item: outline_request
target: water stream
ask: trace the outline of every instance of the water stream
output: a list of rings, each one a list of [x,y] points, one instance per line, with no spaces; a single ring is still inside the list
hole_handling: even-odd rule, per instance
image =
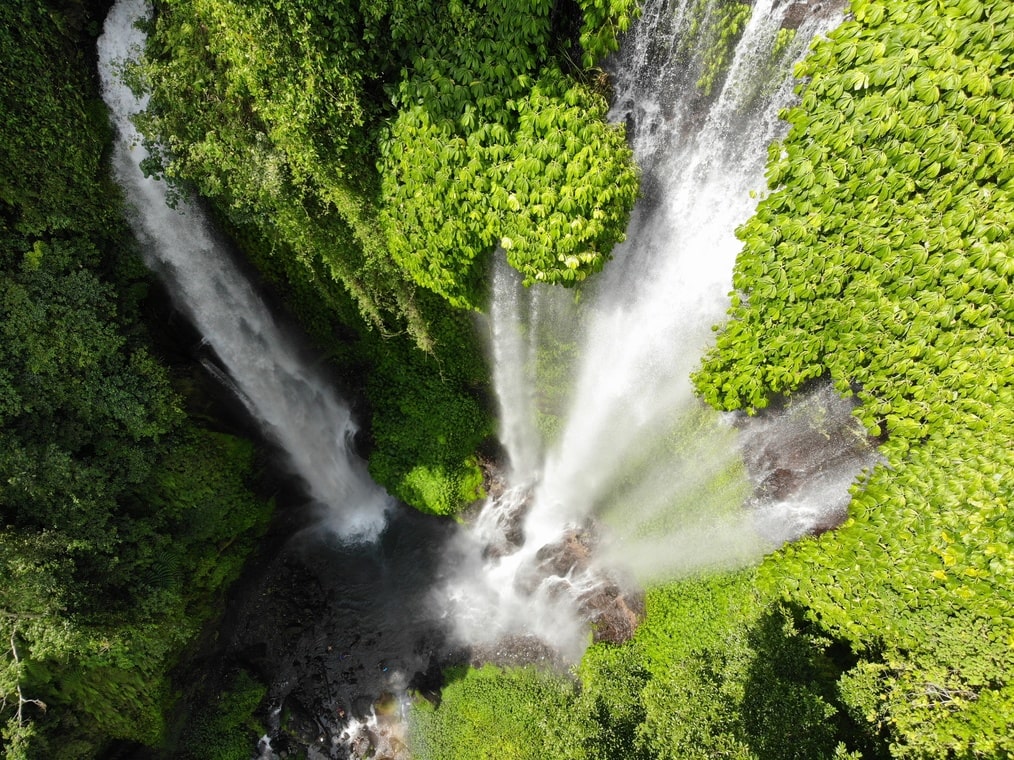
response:
[[[134,23],[151,13],[146,0],[119,0],[108,14],[98,48],[102,90],[117,132],[113,158],[114,172],[131,205],[130,223],[143,248],[147,263],[168,286],[178,307],[188,315],[224,366],[234,390],[268,438],[278,445],[294,474],[300,478],[337,533],[350,538],[375,537],[384,525],[390,498],[370,479],[363,463],[350,448],[356,428],[348,406],[335,393],[332,386],[300,348],[296,335],[279,323],[214,234],[201,208],[184,200],[170,208],[166,184],[144,176],[139,164],[148,156],[130,116],[146,108],[147,97],[137,97],[118,75],[122,65],[140,54],[146,36]]]

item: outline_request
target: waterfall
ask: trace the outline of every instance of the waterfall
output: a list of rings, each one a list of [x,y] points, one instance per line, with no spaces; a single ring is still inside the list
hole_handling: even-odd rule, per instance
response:
[[[682,449],[656,463],[672,473],[711,465],[730,444],[713,442],[724,437],[720,416],[706,414],[694,397],[688,376],[711,341],[711,327],[724,321],[733,265],[740,246],[734,230],[752,214],[758,193],[765,191],[763,172],[768,145],[786,129],[776,114],[794,99],[792,65],[822,26],[818,17],[798,30],[783,51],[776,49],[787,3],[758,0],[730,58],[723,87],[708,100],[697,91],[707,51],[689,45],[685,35],[693,20],[705,46],[709,44],[707,15],[742,4],[684,0],[674,9],[670,3],[648,4],[613,66],[616,93],[611,115],[631,125],[636,157],[647,179],[647,196],[629,229],[627,238],[584,306],[587,329],[582,341],[573,394],[560,440],[547,455],[537,503],[555,514],[575,515],[609,507],[601,504],[638,457],[643,458],[676,428],[704,425],[712,430],[709,436],[698,430]],[[651,486],[655,499],[664,502],[687,485],[682,474]],[[537,509],[528,519],[541,519]]]
[[[814,482],[784,498],[761,499],[759,484],[768,474],[759,459],[743,453],[762,436],[800,436],[828,407],[815,411],[801,401],[790,422],[751,433],[743,420],[707,409],[695,397],[688,377],[712,341],[712,326],[724,321],[737,251],[736,227],[748,219],[766,188],[763,174],[768,145],[788,129],[777,114],[795,98],[792,68],[814,37],[841,20],[842,3],[757,0],[751,5],[713,0],[649,0],[608,67],[615,92],[610,118],[625,123],[643,176],[642,193],[622,245],[576,305],[572,294],[536,286],[525,294],[499,263],[492,284],[492,361],[501,407],[501,423],[513,489],[487,503],[474,532],[477,559],[450,585],[464,640],[483,643],[526,634],[552,642],[566,655],[584,649],[588,634],[572,624],[575,610],[586,612],[591,586],[631,576],[643,584],[702,569],[738,566],[757,559],[780,544],[831,522],[828,514],[847,505],[849,485],[874,456],[863,444],[851,455],[832,451],[833,463],[811,462]],[[559,424],[547,431],[534,424],[533,398],[545,403],[544,366],[570,356],[571,388],[555,410]],[[720,13],[750,10],[734,49],[722,49]],[[823,397],[840,419],[841,435],[858,441],[862,436],[847,407]],[[574,542],[594,543],[600,564],[584,564]],[[725,66],[715,67],[716,57],[726,53]]]
[[[706,0],[647,0],[609,68],[615,94],[611,119],[625,122],[643,177],[643,194],[613,261],[580,294],[537,286],[527,290],[500,260],[494,268],[492,304],[487,322],[504,449],[509,459],[508,487],[485,505],[474,527],[444,541],[425,516],[391,517],[382,542],[309,543],[278,557],[270,577],[277,595],[288,565],[319,569],[325,582],[305,584],[316,620],[299,632],[301,657],[293,657],[292,629],[267,592],[252,599],[238,650],[265,649],[275,704],[314,706],[315,751],[360,753],[354,746],[377,722],[366,707],[382,693],[402,694],[412,676],[439,662],[444,623],[452,620],[477,659],[578,659],[589,641],[588,625],[630,633],[636,600],[626,607],[624,588],[699,570],[741,565],[821,524],[848,499],[847,488],[871,454],[834,453],[834,466],[824,471],[819,439],[859,437],[845,406],[826,396],[791,404],[787,413],[754,426],[707,408],[696,399],[688,379],[727,309],[733,263],[740,246],[734,234],[765,190],[763,171],[767,145],[785,130],[776,114],[794,98],[791,68],[814,36],[835,21],[841,0],[756,0],[752,4]],[[145,37],[133,24],[151,11],[144,0],[117,0],[98,45],[103,92],[115,122],[114,171],[133,207],[131,222],[150,265],[164,280],[226,368],[228,384],[279,447],[313,499],[332,514],[337,536],[374,537],[384,528],[390,502],[348,447],[356,428],[348,410],[216,242],[199,207],[184,202],[170,209],[164,184],[144,177],[138,165],[147,156],[130,117],[145,106],[120,80],[117,67],[138,54]],[[800,429],[812,431],[796,456],[821,475],[793,490],[757,442],[797,437]],[[734,48],[723,48],[721,12],[751,10]],[[261,756],[273,757],[270,735],[261,741]],[[434,575],[447,585],[432,589]]]
[[[298,347],[294,337],[274,318],[257,292],[212,233],[206,217],[196,205],[184,201],[171,208],[167,201],[167,187],[161,182],[144,176],[139,164],[148,156],[130,117],[145,108],[146,97],[137,97],[121,79],[121,68],[141,53],[145,37],[135,23],[151,14],[146,0],[119,0],[108,14],[98,48],[102,92],[117,132],[113,157],[114,173],[131,206],[130,223],[144,250],[147,264],[164,279],[180,309],[187,313],[227,370],[236,393],[267,436],[281,448],[292,471],[304,482],[311,499],[322,506],[325,520],[345,538],[367,538],[379,534],[391,499],[369,479],[364,464],[349,447],[356,429],[348,407]]]
[[[537,327],[534,319],[523,321],[523,315],[531,315],[530,294],[519,287],[520,278],[517,272],[509,267],[502,251],[498,251],[498,257],[493,274],[493,287],[497,297],[491,300],[489,324],[494,386],[497,390],[499,429],[499,438],[507,453],[514,479],[530,477],[538,466],[541,444],[535,428],[535,406],[534,389],[528,378],[535,367],[534,341],[527,338],[525,331]]]

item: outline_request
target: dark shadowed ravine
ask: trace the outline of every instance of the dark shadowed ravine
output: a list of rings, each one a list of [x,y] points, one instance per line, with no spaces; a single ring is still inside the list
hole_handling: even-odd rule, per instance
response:
[[[400,700],[409,688],[425,692],[438,689],[441,667],[468,656],[452,647],[442,618],[429,593],[439,580],[449,534],[456,529],[455,523],[428,518],[406,507],[393,509],[383,533],[373,543],[344,543],[311,515],[302,527],[292,520],[256,559],[230,603],[216,646],[202,655],[209,668],[246,667],[270,686],[264,718],[277,733],[280,710],[286,712],[286,736],[273,741],[277,752],[294,742],[328,757],[344,757],[350,738],[345,731],[361,722],[383,732],[385,719],[401,710]]]

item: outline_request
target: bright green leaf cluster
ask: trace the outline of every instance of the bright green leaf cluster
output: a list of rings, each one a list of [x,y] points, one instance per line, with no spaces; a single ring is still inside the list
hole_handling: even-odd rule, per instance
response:
[[[577,0],[584,16],[580,34],[580,43],[583,51],[582,62],[585,67],[589,68],[606,55],[616,51],[619,46],[619,38],[627,29],[640,10],[636,0]]]
[[[410,745],[413,755],[421,760],[436,760],[452,757],[462,760],[482,760],[496,758],[506,760],[540,760],[547,757],[576,760],[580,757],[566,746],[576,742],[575,725],[568,717],[568,708],[573,700],[574,686],[567,678],[530,667],[505,670],[489,665],[479,669],[462,669],[449,672],[450,683],[444,688],[438,708],[420,700],[413,708],[410,717]]]
[[[706,361],[699,385],[710,402],[726,407],[763,406],[768,393],[786,391],[827,370],[843,389],[850,381],[862,384],[867,426],[879,433],[889,403],[895,416],[925,422],[949,413],[939,401],[934,409],[925,400],[964,383],[954,370],[975,359],[975,346],[1002,343],[1013,306],[1006,291],[1014,265],[1002,231],[1013,210],[1014,163],[1008,154],[1014,131],[1014,104],[1007,84],[1011,74],[997,24],[1011,24],[1005,8],[995,8],[989,17],[963,26],[964,46],[946,56],[936,33],[958,47],[957,27],[929,8],[922,17],[906,6],[905,21],[866,31],[857,21],[844,24],[800,66],[800,74],[812,76],[799,107],[785,114],[793,128],[783,144],[772,146],[768,183],[779,190],[761,203],[756,215],[738,232],[745,245],[737,264],[732,321],[719,338],[717,351]],[[929,84],[944,77],[955,87],[934,101]],[[980,76],[989,76],[995,86],[989,95],[978,94]],[[991,371],[1004,375],[1004,358],[989,359]],[[762,367],[763,371],[741,372],[735,366]],[[763,329],[764,341],[750,340]]]
[[[504,112],[493,122],[475,114],[467,104],[457,124],[439,120],[423,105],[404,112],[392,129],[385,166],[386,221],[391,231],[390,252],[417,281],[459,305],[476,307],[485,281],[486,254],[498,246],[504,250],[511,265],[523,273],[527,285],[536,282],[574,284],[601,269],[612,246],[623,237],[626,219],[637,193],[637,174],[620,128],[604,124],[605,100],[585,86],[567,79],[559,72],[548,68],[528,91],[503,101]]]
[[[865,683],[877,696],[856,687],[854,710],[892,738],[892,753],[899,757],[943,756],[996,757],[1012,752],[1012,634],[1014,630],[1009,473],[1014,467],[1014,300],[1014,249],[1009,234],[1014,205],[1014,9],[1008,2],[973,0],[951,3],[854,0],[853,17],[816,44],[797,72],[806,79],[799,105],[783,114],[792,126],[784,141],[771,147],[768,169],[769,195],[738,233],[745,245],[736,265],[731,317],[695,380],[708,402],[723,408],[760,409],[775,394],[792,392],[814,377],[829,376],[843,393],[856,393],[861,404],[857,413],[870,433],[883,438],[888,465],[876,468],[854,495],[851,520],[834,533],[789,547],[765,566],[771,584],[864,657],[849,683]]]
[[[867,721],[896,738],[895,756],[919,757],[947,750],[992,758],[1012,751],[1014,686],[1008,674],[1014,671],[1014,600],[1009,587],[1014,569],[1014,529],[1007,511],[1014,493],[1004,475],[1014,467],[1014,441],[1008,419],[1005,430],[984,447],[982,433],[968,429],[946,435],[935,434],[912,450],[901,468],[878,467],[853,499],[853,517],[835,533],[788,547],[764,567],[765,584],[791,599],[803,601],[821,624],[864,654],[857,668],[877,671],[876,710],[864,710]]]

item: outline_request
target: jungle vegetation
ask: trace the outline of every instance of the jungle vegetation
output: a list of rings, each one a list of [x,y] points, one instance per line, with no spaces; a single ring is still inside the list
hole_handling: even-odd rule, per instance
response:
[[[853,0],[843,24],[816,44],[798,70],[800,103],[781,115],[792,126],[785,140],[770,147],[767,190],[755,214],[737,233],[744,245],[735,269],[733,307],[694,379],[699,393],[716,408],[752,413],[823,378],[860,402],[857,413],[871,435],[879,437],[884,460],[854,486],[848,521],[837,530],[800,540],[737,574],[703,576],[649,591],[647,620],[627,645],[593,645],[576,672],[559,678],[554,692],[539,675],[521,692],[522,675],[482,672],[451,682],[437,711],[419,707],[417,748],[428,758],[433,737],[450,733],[447,746],[472,729],[456,728],[464,714],[483,722],[487,704],[502,717],[496,729],[522,714],[513,703],[541,699],[552,716],[538,726],[511,724],[515,737],[533,731],[550,749],[533,740],[513,757],[606,758],[1002,758],[1014,756],[1014,613],[1011,499],[1014,464],[1014,304],[1012,300],[1014,193],[1014,8],[1004,1]],[[481,758],[506,742],[492,728],[460,757]]]
[[[646,621],[629,643],[593,645],[573,673],[491,668],[450,673],[439,707],[419,703],[412,742],[423,758],[1001,758],[1014,756],[1014,526],[1008,513],[1014,460],[1011,220],[1014,216],[1014,11],[1007,0],[852,0],[847,18],[800,64],[800,103],[783,114],[792,129],[769,153],[768,190],[740,235],[733,307],[694,380],[701,396],[717,408],[752,412],[823,377],[860,402],[859,415],[886,458],[855,486],[849,519],[841,528],[788,546],[752,567],[648,589]],[[492,432],[486,377],[469,312],[481,307],[489,256],[503,254],[528,281],[576,285],[604,266],[636,194],[637,175],[620,129],[602,122],[606,97],[594,65],[629,22],[634,6],[626,0],[414,0],[366,2],[163,0],[157,5],[147,62],[136,78],[153,93],[142,127],[159,146],[149,170],[209,199],[223,225],[366,400],[371,472],[393,493],[423,510],[452,514],[481,491],[477,454]],[[250,444],[186,413],[198,393],[190,369],[171,363],[143,317],[150,288],[104,161],[110,137],[91,54],[106,3],[102,0],[7,0],[0,12],[0,749],[11,758],[93,757],[114,740],[161,746],[174,693],[170,672],[263,530],[271,506],[253,495],[258,456]],[[219,713],[192,731],[227,745],[263,692],[241,673]],[[746,3],[729,3],[711,32],[728,41],[745,22]]]
[[[602,266],[636,195],[637,176],[620,129],[602,122],[606,102],[591,62],[616,44],[615,33],[629,21],[627,3],[460,5],[416,3],[160,3],[152,26],[149,65],[130,74],[154,96],[142,125],[161,147],[147,168],[208,199],[219,220],[333,359],[353,392],[364,394],[372,472],[398,496],[426,511],[452,513],[482,494],[477,449],[493,430],[485,398],[486,372],[468,311],[485,297],[478,260],[469,286],[437,286],[450,281],[396,248],[403,235],[426,239],[436,269],[462,267],[427,222],[413,225],[396,196],[438,190],[437,176],[405,175],[400,130],[437,128],[409,144],[450,165],[461,160],[511,194],[543,193],[545,207],[525,222],[502,207],[485,208],[470,234],[484,260],[500,245],[529,276],[575,283]],[[167,744],[167,716],[179,693],[170,672],[215,609],[270,516],[271,504],[254,495],[259,456],[249,442],[222,431],[207,406],[199,378],[147,317],[158,308],[106,161],[111,133],[98,89],[93,52],[108,0],[15,0],[0,8],[0,216],[3,244],[0,250],[0,566],[0,751],[11,758],[94,757],[113,744],[160,748]],[[225,726],[255,702],[260,687],[239,677],[206,727],[227,757],[246,736]],[[544,230],[567,223],[568,248],[557,256]],[[546,179],[531,161],[535,155],[571,171]],[[446,71],[428,62],[459,48],[468,54]],[[593,152],[612,155],[598,174],[589,171]],[[462,23],[471,28],[475,44],[460,46]]]
[[[105,161],[110,135],[106,111],[97,91],[92,50],[104,8],[71,2],[52,7],[30,0],[13,0],[0,6],[0,461],[0,752],[7,758],[93,758],[113,739],[158,747],[176,691],[169,674],[204,622],[214,615],[224,588],[238,573],[270,516],[271,505],[250,491],[257,465],[252,444],[184,414],[193,371],[162,359],[142,314],[149,307],[149,282]]]
[[[855,490],[848,523],[833,533],[786,547],[760,569],[761,584],[851,650],[856,660],[838,682],[870,727],[886,736],[892,756],[1004,757],[1014,753],[1014,698],[1012,632],[1010,474],[1014,465],[1014,341],[1012,337],[1014,253],[1009,232],[1014,213],[1014,12],[1009,3],[966,0],[951,4],[853,0],[851,18],[815,47],[798,72],[806,80],[800,105],[783,115],[792,126],[784,142],[771,146],[768,179],[771,191],[739,234],[745,244],[734,273],[739,297],[696,381],[707,400],[722,408],[756,408],[816,377],[829,377],[842,393],[857,395],[865,427],[885,440],[880,450],[886,459]]]

